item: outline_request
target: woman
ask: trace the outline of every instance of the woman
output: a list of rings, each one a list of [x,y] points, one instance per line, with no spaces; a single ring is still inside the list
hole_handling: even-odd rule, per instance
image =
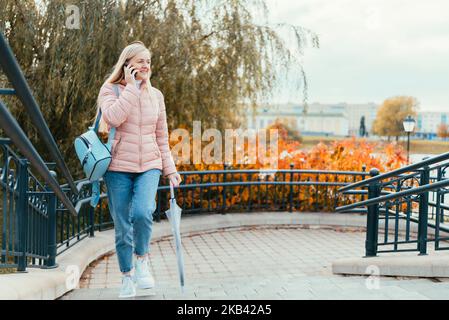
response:
[[[100,89],[98,100],[98,107],[102,112],[99,133],[107,127],[107,131],[115,126],[116,132],[112,145],[112,160],[104,177],[107,188],[109,210],[114,221],[115,233],[115,242],[119,265],[122,275],[122,283],[119,298],[132,297],[136,294],[135,284],[139,288],[150,288],[154,286],[154,280],[149,270],[148,261],[149,247],[153,222],[152,215],[156,207],[155,199],[159,180],[161,175],[168,177],[172,186],[179,186],[181,178],[176,169],[169,147],[165,105],[162,93],[150,85],[150,70],[151,53],[142,42],[136,41],[124,48],[111,74]],[[134,277],[130,276],[133,269],[133,253],[136,255]],[[115,88],[119,93],[118,97]]]

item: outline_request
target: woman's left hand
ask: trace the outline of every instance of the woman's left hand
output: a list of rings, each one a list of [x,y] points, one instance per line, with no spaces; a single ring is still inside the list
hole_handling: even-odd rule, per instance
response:
[[[181,177],[178,172],[176,172],[169,175],[168,176],[169,179],[171,184],[175,187],[179,186],[179,185],[182,181]]]

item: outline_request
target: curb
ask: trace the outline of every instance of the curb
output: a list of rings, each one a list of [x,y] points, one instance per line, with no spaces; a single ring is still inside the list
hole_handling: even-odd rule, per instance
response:
[[[436,252],[431,255],[418,256],[415,252],[415,256],[389,256],[362,258],[349,258],[338,260],[332,263],[332,272],[336,274],[388,276],[420,277],[433,278],[445,278],[449,277],[449,254],[442,252]],[[372,271],[376,271],[374,275]]]

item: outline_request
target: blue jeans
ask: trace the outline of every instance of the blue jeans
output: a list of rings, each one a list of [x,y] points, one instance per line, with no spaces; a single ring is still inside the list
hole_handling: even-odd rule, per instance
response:
[[[132,270],[133,252],[137,255],[142,256],[146,254],[150,251],[150,240],[152,232],[153,214],[156,208],[156,202],[155,200],[160,177],[162,173],[160,169],[152,169],[140,173],[111,171],[108,170],[103,177],[107,187],[108,203],[110,213],[114,222],[115,234],[115,245],[121,272],[128,272]]]

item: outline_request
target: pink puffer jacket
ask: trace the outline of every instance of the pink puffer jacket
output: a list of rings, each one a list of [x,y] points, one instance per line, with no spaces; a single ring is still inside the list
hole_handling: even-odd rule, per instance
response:
[[[112,145],[112,160],[108,168],[109,171],[143,172],[154,168],[161,169],[164,176],[177,172],[169,147],[165,105],[163,95],[158,89],[151,87],[158,99],[157,105],[152,104],[147,90],[139,89],[134,85],[128,85],[118,84],[120,95],[118,99],[111,83],[104,83],[99,92],[98,103],[102,112],[102,118],[108,125],[108,129],[116,126],[116,133]]]

